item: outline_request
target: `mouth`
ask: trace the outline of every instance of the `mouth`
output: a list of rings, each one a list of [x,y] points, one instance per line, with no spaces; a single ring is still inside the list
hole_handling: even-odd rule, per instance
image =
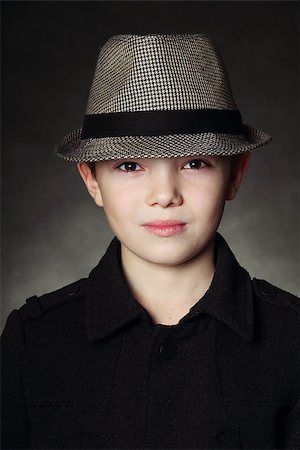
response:
[[[149,222],[143,225],[144,228],[151,233],[160,236],[167,237],[179,234],[183,232],[187,227],[187,224],[179,221],[169,220],[167,221],[157,221]]]

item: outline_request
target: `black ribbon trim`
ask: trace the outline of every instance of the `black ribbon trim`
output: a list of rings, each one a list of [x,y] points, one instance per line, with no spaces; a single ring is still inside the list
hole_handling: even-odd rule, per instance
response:
[[[243,126],[241,116],[238,110],[200,109],[196,110],[169,110],[126,112],[95,114],[85,115],[81,138],[83,139],[125,136],[151,136],[181,134],[206,133],[205,132],[231,134],[243,134]]]

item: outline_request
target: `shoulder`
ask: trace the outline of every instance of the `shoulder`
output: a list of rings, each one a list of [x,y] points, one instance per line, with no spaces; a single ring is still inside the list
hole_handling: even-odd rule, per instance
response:
[[[297,314],[300,315],[300,298],[278,287],[273,285],[265,280],[253,278],[252,283],[254,291],[257,297],[264,302],[282,307],[290,308],[292,310]]]
[[[48,311],[74,301],[86,295],[87,289],[88,278],[83,278],[72,283],[53,291],[40,296],[35,295],[30,297],[26,299],[26,303],[20,307],[18,311],[23,322],[30,318],[34,318],[33,319],[41,317]]]

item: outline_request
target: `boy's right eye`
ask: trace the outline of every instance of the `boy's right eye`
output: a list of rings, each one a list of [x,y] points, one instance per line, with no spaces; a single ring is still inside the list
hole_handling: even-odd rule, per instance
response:
[[[134,172],[137,166],[140,166],[137,163],[133,162],[125,162],[116,167],[116,169],[117,169],[124,172]],[[122,166],[126,167],[124,168],[126,169],[121,169]]]

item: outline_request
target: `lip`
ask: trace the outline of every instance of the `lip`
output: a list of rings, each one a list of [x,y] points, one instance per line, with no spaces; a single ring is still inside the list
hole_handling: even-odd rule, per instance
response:
[[[158,221],[150,222],[146,224],[143,225],[144,228],[151,233],[160,236],[167,237],[179,234],[183,232],[186,228],[188,224],[177,221],[172,221],[168,220],[170,221]]]
[[[148,222],[142,225],[146,226],[163,227],[168,227],[178,225],[185,225],[185,223],[181,221],[175,220],[160,220],[156,221]]]

